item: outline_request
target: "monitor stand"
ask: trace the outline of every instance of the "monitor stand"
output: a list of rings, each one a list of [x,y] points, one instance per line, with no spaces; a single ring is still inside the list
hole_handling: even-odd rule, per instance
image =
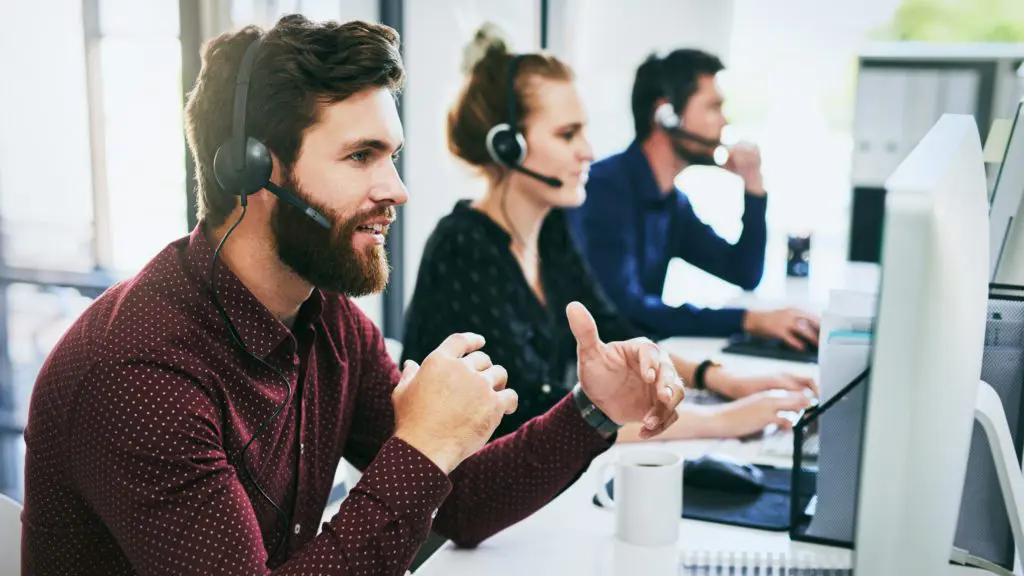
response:
[[[986,382],[980,380],[975,410],[975,418],[984,430],[991,450],[997,473],[998,479],[1017,552],[1017,564],[1024,560],[1024,474],[1017,459],[1016,452],[1001,400],[995,390]],[[983,560],[973,558],[957,549],[952,553],[955,562],[991,569]]]

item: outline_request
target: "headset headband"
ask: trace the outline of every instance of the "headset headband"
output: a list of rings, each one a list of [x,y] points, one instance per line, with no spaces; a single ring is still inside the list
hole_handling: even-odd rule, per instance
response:
[[[262,41],[261,36],[250,44],[243,56],[238,72],[234,95],[233,124],[233,137],[235,146],[233,167],[237,172],[245,169],[247,103],[248,89],[255,59]]]
[[[508,80],[508,120],[509,126],[513,134],[519,132],[517,124],[516,103],[515,80],[519,63],[523,56],[521,55],[514,55],[509,65]]]

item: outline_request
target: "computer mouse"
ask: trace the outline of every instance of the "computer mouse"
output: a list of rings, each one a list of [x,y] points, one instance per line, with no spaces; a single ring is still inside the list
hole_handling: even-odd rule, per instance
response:
[[[759,493],[764,490],[764,473],[758,468],[749,463],[742,462],[722,455],[705,455],[703,457],[685,462],[683,475],[684,485],[730,492],[754,494]]]

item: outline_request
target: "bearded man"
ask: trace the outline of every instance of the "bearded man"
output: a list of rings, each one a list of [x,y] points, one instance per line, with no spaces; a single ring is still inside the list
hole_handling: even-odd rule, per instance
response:
[[[405,78],[397,35],[392,28],[361,22],[315,24],[300,16],[286,16],[267,32],[252,26],[211,41],[185,111],[188,141],[197,169],[200,222],[190,235],[170,244],[131,279],[109,289],[72,326],[45,362],[34,388],[26,434],[26,500],[23,515],[23,574],[403,574],[430,530],[470,547],[537,510],[571,484],[614,440],[617,426],[641,421],[653,435],[672,424],[683,389],[667,356],[648,340],[603,344],[588,312],[577,303],[569,311],[579,345],[579,390],[505,439],[486,444],[503,416],[516,410],[516,394],[505,387],[507,372],[490,361],[477,334],[453,334],[421,364],[397,368],[378,329],[349,299],[384,289],[389,273],[384,247],[387,231],[408,195],[393,163],[404,142],[395,100]],[[364,471],[332,520],[319,526],[341,457]]]

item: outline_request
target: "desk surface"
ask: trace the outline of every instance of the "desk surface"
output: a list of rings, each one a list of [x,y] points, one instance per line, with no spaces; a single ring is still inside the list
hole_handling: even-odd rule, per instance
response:
[[[832,567],[849,567],[853,556],[849,550],[791,541],[786,533],[771,532],[682,519],[678,546],[665,549],[642,549],[620,543],[614,537],[614,514],[593,505],[591,500],[596,487],[596,471],[602,463],[615,459],[621,452],[645,447],[642,443],[615,446],[595,460],[583,476],[557,498],[533,515],[489,539],[473,550],[460,550],[448,542],[416,572],[416,576],[459,575],[530,575],[563,574],[593,575],[678,574],[674,560],[683,555],[702,552],[786,554],[789,559]],[[724,339],[675,338],[662,343],[667,349],[691,359],[716,358],[736,372],[755,374],[782,370],[817,377],[817,365],[721,354]],[[763,456],[760,441],[744,442],[737,440],[701,440],[655,443],[660,447],[690,458],[713,452],[725,453],[751,462],[787,466],[790,460]],[[800,305],[817,304],[802,299],[812,294],[809,281],[790,281],[790,290],[756,301]],[[877,267],[854,268],[840,284],[848,288],[870,288],[877,285]],[[982,574],[980,570],[951,566],[948,574]]]
[[[721,452],[759,463],[788,466],[788,459],[770,458],[760,455],[760,442],[741,442],[737,440],[700,440],[616,445],[596,459],[590,468],[575,484],[537,513],[486,541],[475,550],[458,550],[449,542],[416,572],[417,576],[430,576],[444,574],[582,574],[613,574],[622,557],[631,556],[631,574],[644,574],[634,563],[644,561],[645,555],[633,547],[618,543],[613,536],[614,514],[591,503],[596,485],[595,472],[603,462],[614,460],[621,452],[655,444],[691,459],[710,452]],[[732,527],[718,524],[681,519],[679,551],[702,551],[784,553],[791,558],[811,559],[846,565],[850,562],[850,551],[790,541],[787,534]],[[815,376],[817,366],[728,355],[728,365],[738,371],[753,373],[783,369]],[[678,338],[662,343],[670,350],[690,358],[726,357],[720,353],[724,340]],[[652,551],[648,560],[656,562],[666,551]]]

